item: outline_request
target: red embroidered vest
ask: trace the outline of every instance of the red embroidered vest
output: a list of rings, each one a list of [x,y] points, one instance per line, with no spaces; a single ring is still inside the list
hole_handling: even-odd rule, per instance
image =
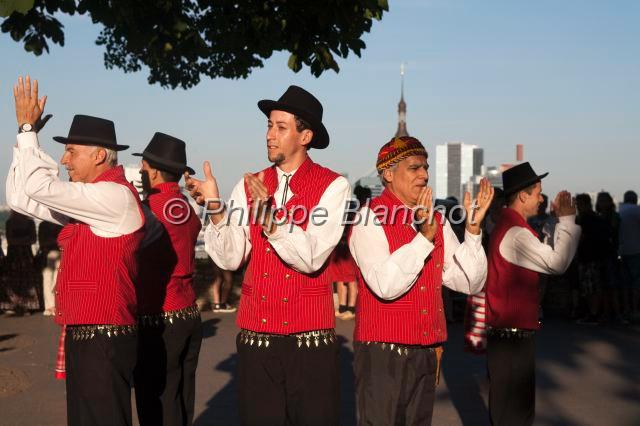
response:
[[[106,238],[95,235],[87,224],[73,221],[64,226],[57,239],[62,253],[56,287],[56,322],[63,325],[90,324],[130,325],[136,323],[136,296],[133,281],[137,270],[136,251],[144,235],[144,225],[132,233],[112,238]],[[140,214],[144,223],[144,218],[137,192],[133,186],[125,180],[123,166],[117,166],[103,173],[94,182],[112,182],[128,187],[138,204]]]
[[[490,238],[488,261],[488,273],[486,287],[487,311],[487,324],[492,327],[503,328],[518,328],[534,330],[539,328],[538,315],[538,294],[539,273],[513,264],[502,257],[499,248],[502,241],[508,230],[515,226],[524,227],[537,236],[534,230],[530,227],[522,216],[512,209],[504,208],[501,216]]]
[[[189,204],[185,196],[181,194],[179,184],[175,182],[167,182],[155,186],[145,202],[162,225],[164,231],[161,237],[139,251],[139,273],[136,285],[138,308],[138,315],[150,315],[182,309],[193,305],[196,297],[192,285],[195,262],[195,246],[201,227],[201,223],[196,212]]]
[[[307,331],[334,328],[335,322],[331,284],[325,275],[326,264],[319,270],[312,274],[305,274],[295,270],[282,261],[264,235],[261,226],[251,223],[250,227],[251,253],[242,286],[242,295],[237,322],[240,328],[258,332],[277,334],[289,334]],[[289,184],[293,195],[285,205],[287,212],[294,212],[293,218],[302,229],[306,229],[312,211],[327,188],[339,175],[332,171],[316,164],[308,158],[291,178]],[[278,180],[276,168],[273,166],[264,170],[264,181],[271,195],[277,190]],[[303,208],[308,213],[304,219]]]
[[[353,340],[362,342],[371,341],[411,345],[431,345],[446,341],[447,333],[441,291],[443,258],[444,260],[443,229],[440,216],[437,212],[435,217],[440,225],[434,240],[434,246],[415,282],[409,291],[395,300],[384,300],[376,296],[365,282],[362,273],[358,269],[358,296],[356,310],[356,321]],[[371,201],[370,208],[380,220],[388,242],[390,254],[414,239],[417,233],[412,223],[413,214],[393,193],[385,189],[381,195]],[[389,213],[386,220],[381,212],[384,207]],[[392,221],[394,207],[397,213]]]

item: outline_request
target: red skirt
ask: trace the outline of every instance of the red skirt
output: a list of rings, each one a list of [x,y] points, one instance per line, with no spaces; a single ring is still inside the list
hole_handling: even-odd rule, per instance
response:
[[[357,272],[356,270],[357,266],[350,253],[348,245],[344,244],[338,244],[338,245],[329,258],[329,263],[327,269],[327,277],[330,282],[351,282],[356,281]]]

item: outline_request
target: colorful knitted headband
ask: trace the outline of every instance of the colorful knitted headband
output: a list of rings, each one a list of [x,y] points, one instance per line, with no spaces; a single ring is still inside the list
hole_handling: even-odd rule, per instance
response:
[[[383,146],[380,150],[377,158],[376,167],[379,174],[406,158],[412,156],[419,155],[428,157],[427,151],[418,139],[408,136],[403,136],[401,137],[395,137]]]

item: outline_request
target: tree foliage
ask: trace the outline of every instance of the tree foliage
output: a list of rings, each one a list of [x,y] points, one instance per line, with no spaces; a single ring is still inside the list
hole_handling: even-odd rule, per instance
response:
[[[387,0],[90,0],[0,0],[2,3],[21,4],[22,10],[4,6],[1,10],[7,15],[0,28],[17,42],[22,42],[26,50],[38,55],[49,51],[49,42],[64,46],[65,38],[64,27],[57,18],[61,15],[85,14],[103,27],[95,43],[104,47],[104,63],[107,68],[119,68],[127,72],[138,72],[145,66],[149,71],[148,82],[172,88],[189,88],[199,83],[201,76],[229,78],[245,78],[275,52],[284,51],[289,52],[288,67],[298,73],[305,65],[316,78],[327,70],[340,71],[335,57],[345,58],[352,52],[359,57],[365,46],[362,36],[371,29],[373,20],[380,20],[388,7]],[[24,3],[33,3],[33,7],[24,12]]]

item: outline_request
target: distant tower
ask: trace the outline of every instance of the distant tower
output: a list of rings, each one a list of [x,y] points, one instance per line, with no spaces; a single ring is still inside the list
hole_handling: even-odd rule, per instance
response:
[[[398,127],[396,132],[395,137],[409,136],[406,125],[406,104],[404,100],[404,63],[402,63],[400,68],[401,82],[401,96],[400,100],[398,104]]]

